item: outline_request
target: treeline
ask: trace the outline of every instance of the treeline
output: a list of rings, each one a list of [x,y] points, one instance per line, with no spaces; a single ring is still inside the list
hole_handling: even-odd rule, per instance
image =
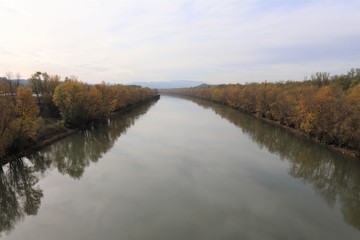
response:
[[[95,85],[89,85],[76,80],[68,79],[64,83],[59,85],[56,89],[53,96],[53,102],[59,110],[62,117],[66,124],[77,127],[92,122],[107,119],[111,113],[134,105],[149,99],[155,95],[156,91],[151,89],[135,86],[114,85],[110,86],[104,83]]]
[[[332,145],[350,150],[355,151],[360,159],[360,69],[351,69],[347,74],[331,76],[327,73],[317,73],[311,76],[311,79],[302,81],[291,81],[272,83],[230,84],[226,85],[206,86],[202,86],[193,88],[177,89],[172,89],[161,91],[167,93],[194,96],[203,99],[225,104],[242,111],[255,115],[260,118],[265,118],[276,122],[282,125],[299,130],[311,138],[328,145]]]
[[[45,135],[64,130],[67,127],[74,128],[86,125],[90,123],[105,120],[109,117],[111,113],[138,104],[151,98],[158,93],[154,90],[137,86],[111,85],[103,84],[90,85],[79,81],[74,77],[66,77],[64,81],[60,81],[60,76],[37,72],[28,81],[29,85],[20,85],[19,75],[14,79],[11,73],[0,79],[0,158],[7,155],[21,150],[27,146]]]

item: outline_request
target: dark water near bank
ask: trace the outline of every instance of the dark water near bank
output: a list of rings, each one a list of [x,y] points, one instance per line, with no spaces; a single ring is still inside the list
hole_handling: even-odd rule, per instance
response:
[[[2,167],[0,175],[0,239],[24,239],[28,240],[55,239],[152,239],[156,240],[167,239],[360,239],[360,165],[344,158],[323,147],[293,136],[281,130],[226,107],[197,100],[192,101],[163,96],[160,100],[143,106],[92,130],[68,137],[29,157],[15,161]]]

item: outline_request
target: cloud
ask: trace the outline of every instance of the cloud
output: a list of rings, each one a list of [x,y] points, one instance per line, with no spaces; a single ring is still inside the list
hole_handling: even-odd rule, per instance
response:
[[[17,12],[17,18],[12,17],[9,11],[0,8],[0,22],[2,31],[6,37],[0,39],[0,73],[15,69],[29,76],[34,72],[39,70],[64,75],[76,75],[82,80],[91,82],[110,81],[120,82],[143,81],[162,81],[176,79],[188,79],[218,83],[223,82],[234,82],[289,79],[301,79],[310,71],[323,71],[322,66],[329,66],[325,70],[331,72],[346,71],[360,62],[358,42],[360,34],[359,23],[359,2],[355,0],[333,1],[308,0],[302,1],[227,0],[221,1],[210,0],[176,1],[155,0],[147,1],[134,0],[130,1],[106,0],[51,1],[37,0],[31,1],[21,0],[5,1],[4,6]],[[14,56],[9,56],[6,52],[12,52]]]
[[[6,51],[2,51],[1,54],[5,56],[5,55],[14,56],[18,56],[18,54],[12,52]]]

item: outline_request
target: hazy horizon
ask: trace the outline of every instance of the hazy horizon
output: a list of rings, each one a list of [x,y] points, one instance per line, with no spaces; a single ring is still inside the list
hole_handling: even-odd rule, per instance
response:
[[[210,84],[295,80],[302,80],[305,76],[324,71],[333,74],[344,74],[352,68],[360,67],[360,27],[360,2],[356,0],[333,1],[308,0],[300,1],[273,1],[253,0],[237,1],[233,0],[215,1],[196,0],[192,1],[177,1],[154,0],[150,1],[82,0],[45,1],[5,0],[0,7],[0,24],[4,38],[0,38],[0,76],[4,76],[6,72],[20,72],[23,78],[28,78],[38,70],[63,76],[75,75],[83,82],[94,83],[104,82],[125,84],[133,82],[165,82],[179,79],[204,82]]]

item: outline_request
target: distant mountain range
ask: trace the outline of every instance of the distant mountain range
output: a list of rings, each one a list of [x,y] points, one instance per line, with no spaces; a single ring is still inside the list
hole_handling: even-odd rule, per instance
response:
[[[144,87],[154,88],[158,89],[177,88],[183,88],[194,87],[205,84],[204,82],[197,81],[179,80],[175,80],[173,81],[159,82],[155,81],[151,82],[137,82],[129,83],[129,85],[138,85]]]

